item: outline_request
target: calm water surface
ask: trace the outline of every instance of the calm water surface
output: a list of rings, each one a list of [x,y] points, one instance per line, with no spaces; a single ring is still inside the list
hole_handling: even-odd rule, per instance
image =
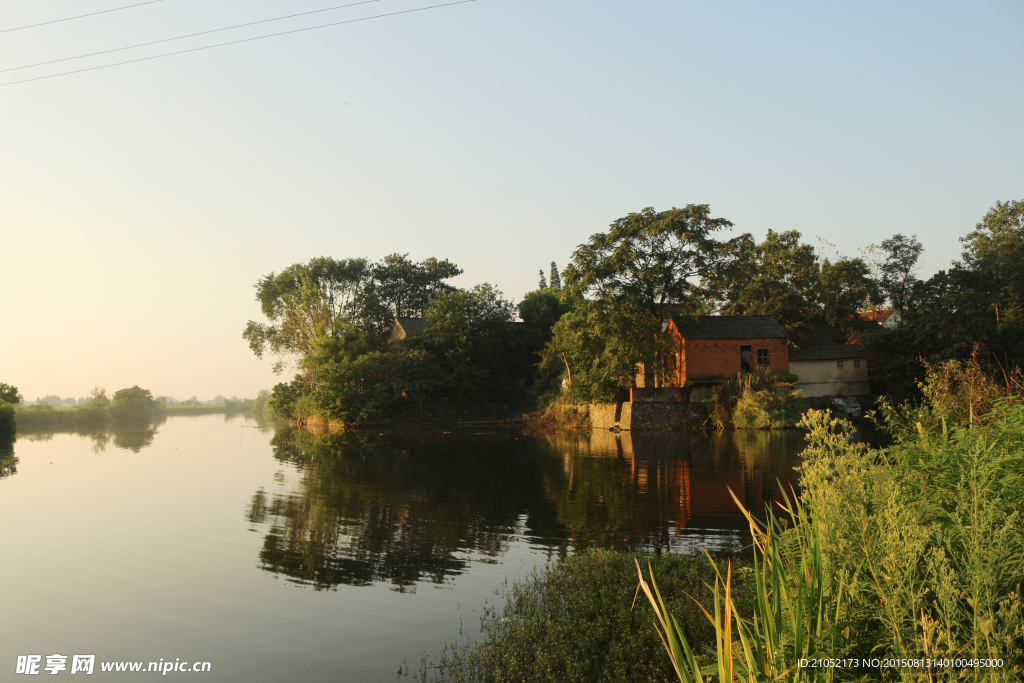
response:
[[[459,637],[460,621],[476,634],[482,607],[499,601],[495,591],[504,583],[577,550],[591,547],[657,549],[679,552],[739,550],[745,542],[743,521],[728,494],[729,487],[755,511],[779,495],[777,479],[789,487],[803,442],[800,433],[740,433],[709,437],[681,434],[532,437],[506,431],[408,432],[317,437],[290,428],[264,429],[247,418],[173,417],[155,427],[90,434],[21,434],[12,458],[0,459],[0,516],[5,550],[0,568],[0,680],[13,679],[17,654],[95,654],[99,661],[212,661],[206,681],[395,681],[400,665]],[[92,680],[150,678],[155,674],[102,674],[98,666]],[[170,679],[200,674],[168,673]]]

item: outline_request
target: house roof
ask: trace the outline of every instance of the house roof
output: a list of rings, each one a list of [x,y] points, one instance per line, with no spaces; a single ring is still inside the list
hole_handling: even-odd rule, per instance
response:
[[[397,317],[395,321],[388,339],[390,341],[395,341],[419,334],[425,329],[425,321],[423,318],[403,317]]]
[[[823,345],[840,345],[845,344],[848,340],[848,336],[845,332],[823,322],[813,322],[805,324],[803,333],[801,336],[801,348],[808,348]]]
[[[845,344],[841,345],[821,345],[808,348],[790,348],[789,357],[790,362],[799,361],[828,360],[867,358],[867,353],[863,346],[856,344]]]
[[[784,328],[771,316],[700,316],[696,318],[679,316],[672,319],[682,338],[713,339],[783,338],[789,337]]]
[[[871,311],[860,312],[859,317],[863,320],[879,323],[883,323],[894,313],[894,309],[881,309],[873,312]]]

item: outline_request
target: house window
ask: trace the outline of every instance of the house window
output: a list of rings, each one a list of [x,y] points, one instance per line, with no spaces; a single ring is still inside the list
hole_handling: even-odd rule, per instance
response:
[[[840,359],[838,360],[837,361],[837,368],[843,368],[844,366],[844,360]]]
[[[758,348],[757,351],[757,362],[758,366],[769,366],[769,350],[764,348]]]
[[[854,366],[855,368],[859,368],[861,367],[861,363],[860,359],[855,359],[854,362]]]

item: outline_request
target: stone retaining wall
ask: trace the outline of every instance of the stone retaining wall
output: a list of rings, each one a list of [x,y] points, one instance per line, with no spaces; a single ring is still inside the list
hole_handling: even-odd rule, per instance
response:
[[[591,425],[594,430],[612,430],[616,429],[628,431],[669,430],[687,425],[701,418],[698,407],[684,402],[624,402],[619,403],[589,404],[588,409]]]

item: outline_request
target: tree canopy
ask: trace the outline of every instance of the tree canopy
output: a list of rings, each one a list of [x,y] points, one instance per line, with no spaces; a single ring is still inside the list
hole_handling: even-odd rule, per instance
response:
[[[16,386],[4,383],[0,383],[0,401],[13,405],[20,403],[24,399]]]
[[[301,359],[310,355],[319,337],[334,335],[339,324],[353,325],[364,333],[369,344],[376,347],[385,343],[395,317],[422,315],[428,302],[439,292],[453,290],[444,281],[461,273],[460,269],[449,261],[430,258],[416,264],[402,254],[391,254],[375,264],[364,258],[340,259],[317,257],[306,263],[297,263],[262,278],[256,283],[257,299],[269,323],[249,321],[242,335],[255,355],[261,359],[266,352],[279,357],[274,370],[280,374],[286,365],[285,358]]]
[[[714,239],[713,234],[733,225],[728,219],[711,217],[709,205],[690,205],[681,209],[675,208],[661,212],[649,207],[612,222],[609,232],[595,234],[575,251],[564,275],[564,287],[571,296],[579,298],[593,297],[608,303],[644,307],[658,320],[665,320],[667,305],[683,302],[707,293],[699,280],[732,256],[735,240],[721,241]]]

